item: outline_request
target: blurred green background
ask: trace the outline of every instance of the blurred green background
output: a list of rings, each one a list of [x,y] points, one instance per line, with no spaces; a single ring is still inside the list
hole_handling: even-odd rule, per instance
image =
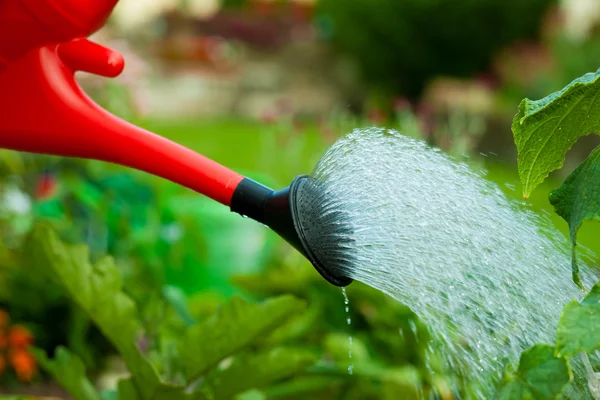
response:
[[[579,0],[378,0],[186,0],[121,0],[107,26],[92,38],[123,53],[128,64],[123,75],[113,80],[82,74],[79,81],[94,99],[115,114],[195,150],[235,170],[277,189],[288,185],[296,175],[310,173],[322,154],[337,138],[357,127],[379,125],[397,129],[438,147],[483,170],[515,201],[522,201],[510,124],[522,97],[537,99],[559,89],[576,77],[600,67],[600,2]],[[347,325],[341,290],[324,282],[311,266],[269,230],[185,189],[146,174],[103,163],[0,151],[0,305],[14,322],[28,327],[39,346],[51,352],[58,345],[65,345],[81,357],[103,387],[110,388],[120,369],[111,346],[58,288],[18,263],[24,240],[35,221],[49,221],[67,243],[87,243],[95,260],[105,254],[113,255],[124,278],[125,291],[135,300],[141,313],[148,312],[148,329],[157,329],[168,321],[156,317],[155,302],[182,321],[201,320],[234,294],[253,299],[289,292],[309,301],[309,309],[301,318],[293,342],[317,350],[321,364],[307,380],[288,381],[266,390],[267,398],[380,399],[419,398],[419,387],[434,388],[437,398],[452,399],[446,379],[429,371],[420,338],[427,333],[409,309],[357,282],[349,287],[351,326]],[[563,234],[568,234],[566,223],[553,213],[546,197],[600,141],[595,136],[582,139],[569,153],[564,168],[556,173],[526,201],[532,209],[547,215]],[[31,384],[21,383],[9,369],[0,369],[0,392],[64,394],[41,373]],[[580,242],[599,254],[598,226],[590,223],[581,228]],[[355,374],[347,374],[349,334],[353,339]]]

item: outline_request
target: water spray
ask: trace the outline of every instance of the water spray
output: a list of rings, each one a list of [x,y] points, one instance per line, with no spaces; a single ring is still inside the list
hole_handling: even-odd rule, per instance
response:
[[[124,58],[117,52],[90,41],[86,38],[104,25],[118,0],[5,0],[0,5],[0,148],[43,154],[99,160],[137,169],[171,181],[193,190],[229,207],[232,211],[267,225],[307,258],[325,279],[336,286],[345,286],[353,281],[348,276],[337,273],[326,255],[309,244],[299,204],[300,195],[309,180],[308,176],[299,176],[286,188],[276,191],[237,173],[189,149],[120,119],[103,109],[87,96],[75,80],[75,72],[83,71],[107,77],[117,77],[124,69]]]

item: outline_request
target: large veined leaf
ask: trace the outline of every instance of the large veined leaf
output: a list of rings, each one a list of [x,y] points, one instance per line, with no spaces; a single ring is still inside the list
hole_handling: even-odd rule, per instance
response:
[[[564,308],[557,330],[557,338],[556,342],[557,352],[559,356],[572,356],[580,352],[590,352],[600,348],[600,283],[597,283],[588,294],[581,302],[573,301],[567,304]]]
[[[47,273],[62,286],[69,296],[91,319],[118,350],[132,375],[135,386],[141,400],[156,399],[155,394],[171,387],[161,382],[153,367],[143,356],[136,345],[141,329],[137,320],[137,315],[134,302],[121,291],[121,278],[111,259],[107,257],[92,265],[89,261],[87,247],[82,245],[66,246],[48,226],[42,224],[35,227],[30,238],[28,246],[31,265],[41,273]],[[173,400],[179,398],[172,396]]]
[[[308,351],[296,349],[275,348],[256,354],[249,354],[237,357],[227,366],[222,369],[218,369],[207,376],[207,384],[212,390],[215,399],[230,399],[236,394],[252,389],[259,389],[279,380],[289,377],[305,369],[316,361],[315,356]]]
[[[81,359],[64,348],[60,347],[56,349],[54,359],[50,360],[44,351],[39,349],[30,349],[42,367],[53,376],[56,381],[72,395],[75,400],[100,400],[101,397],[87,377],[85,371],[85,367]]]
[[[572,242],[572,255],[573,275],[575,282],[581,285],[578,273],[578,268],[576,254],[576,242],[577,232],[582,223],[586,220],[591,219],[600,219],[600,147],[597,147],[586,160],[575,169],[558,189],[552,192],[549,199],[554,208],[556,213],[562,217],[569,225],[570,235]]]
[[[182,356],[186,379],[191,381],[202,375],[222,360],[243,348],[250,345],[285,322],[305,307],[305,303],[291,296],[286,295],[268,300],[258,304],[249,303],[236,296],[208,320],[191,327],[184,337],[180,352]]]
[[[562,167],[566,153],[580,137],[593,133],[600,133],[600,70],[594,73],[589,73],[573,81],[563,89],[540,100],[535,101],[524,99],[519,106],[518,113],[513,119],[512,128],[514,139],[518,152],[518,168],[524,196],[528,197],[536,186],[545,180],[549,173]]]
[[[519,366],[516,372],[505,377],[499,391],[496,396],[496,400],[553,400],[558,398],[569,383],[571,379],[571,373],[569,364],[566,359],[554,357],[555,350],[552,346],[541,344],[537,344],[530,349],[524,352],[521,356]]]

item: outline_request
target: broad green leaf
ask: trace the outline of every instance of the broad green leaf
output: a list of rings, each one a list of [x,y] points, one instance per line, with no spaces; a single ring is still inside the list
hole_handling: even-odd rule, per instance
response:
[[[101,397],[87,377],[85,371],[85,367],[80,358],[73,354],[63,347],[56,348],[54,360],[49,359],[44,351],[40,349],[31,349],[32,353],[35,357],[43,369],[50,373],[59,384],[72,395],[75,400],[100,400]]]
[[[246,354],[235,359],[223,369],[218,369],[210,373],[206,383],[212,390],[216,399],[230,399],[237,394],[244,392],[250,389],[261,389],[272,383],[291,376],[304,370],[316,361],[315,356],[308,351],[295,349],[276,348],[257,354]]]
[[[61,242],[52,229],[45,225],[41,224],[34,228],[28,246],[32,266],[54,278],[65,290],[69,298],[81,308],[111,342],[120,353],[133,377],[134,382],[142,400],[155,399],[154,394],[169,386],[162,383],[156,371],[140,352],[136,344],[141,331],[134,302],[121,291],[121,278],[111,258],[106,257],[93,265],[89,262],[87,246],[68,246]]]
[[[560,187],[551,193],[549,198],[550,202],[554,207],[556,213],[562,217],[568,224],[572,243],[572,255],[573,279],[580,287],[581,285],[576,255],[576,242],[578,229],[585,220],[592,219],[600,219],[600,147],[597,147],[590,155],[587,159],[574,170]]]
[[[267,399],[266,395],[262,392],[258,390],[253,389],[246,392],[240,394],[235,397],[235,400],[267,400]]]
[[[185,374],[188,381],[192,381],[202,375],[222,360],[243,348],[252,344],[281,325],[305,307],[303,302],[291,296],[286,295],[256,304],[249,303],[237,297],[233,298],[208,320],[193,326],[188,330],[183,340],[181,351]]]
[[[557,337],[556,342],[557,354],[562,357],[572,356],[580,352],[584,352],[588,353],[592,351],[600,348],[600,283],[597,283],[588,294],[581,302],[573,301],[569,303],[564,307],[557,330]]]
[[[518,168],[524,196],[528,197],[536,186],[543,182],[551,172],[562,167],[566,153],[580,137],[593,133],[600,133],[600,70],[594,73],[589,73],[573,81],[563,89],[540,100],[535,101],[524,99],[519,106],[518,113],[513,119],[512,128],[514,139],[518,152]]]
[[[518,369],[515,373],[505,377],[496,396],[496,400],[550,400],[557,399],[570,382],[571,378],[571,373],[569,364],[567,360],[562,358],[557,358],[554,356],[555,350],[552,346],[541,344],[536,344],[530,349],[522,353]]]

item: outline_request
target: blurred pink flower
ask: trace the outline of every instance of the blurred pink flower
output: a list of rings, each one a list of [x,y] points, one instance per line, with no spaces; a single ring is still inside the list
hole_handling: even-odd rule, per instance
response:
[[[320,132],[323,137],[327,143],[333,143],[335,140],[335,133],[333,129],[329,127],[322,127],[320,130]]]
[[[393,99],[393,108],[395,112],[399,112],[404,111],[411,108],[411,104],[409,100],[406,97],[402,96],[398,96]]]
[[[289,114],[293,112],[293,110],[291,102],[288,98],[279,98],[277,102],[277,108],[280,112],[282,114]]]
[[[384,122],[386,118],[386,117],[385,113],[379,108],[373,108],[368,111],[367,116],[368,121],[373,124],[380,124]]]
[[[277,120],[278,115],[275,111],[271,110],[267,110],[262,113],[260,117],[260,121],[265,124],[269,125],[274,124]]]
[[[426,102],[420,102],[416,108],[416,115],[420,123],[422,132],[425,137],[430,137],[433,133],[435,129],[435,111],[433,106]]]

